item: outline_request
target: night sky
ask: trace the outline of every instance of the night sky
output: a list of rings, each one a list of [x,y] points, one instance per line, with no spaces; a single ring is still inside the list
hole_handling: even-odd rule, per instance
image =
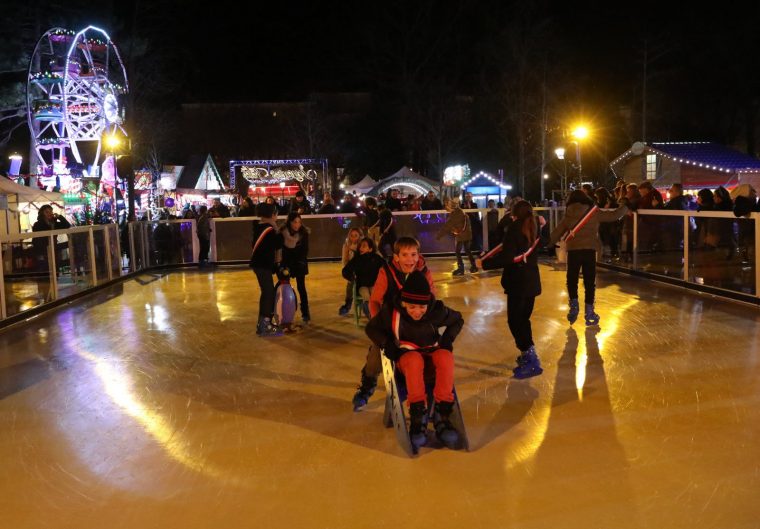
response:
[[[596,170],[602,173],[608,161],[642,136],[644,56],[647,60],[647,141],[711,140],[733,145],[753,155],[757,149],[755,116],[760,97],[758,6],[702,9],[660,3],[611,6],[609,2],[564,3],[479,1],[299,2],[181,2],[177,1],[92,3],[74,0],[66,5],[44,1],[8,3],[1,30],[13,38],[1,51],[0,90],[26,77],[7,66],[26,61],[37,30],[59,25],[78,28],[92,22],[106,28],[127,59],[135,99],[133,116],[150,116],[187,103],[224,102],[304,101],[314,92],[370,92],[383,107],[379,114],[399,116],[376,126],[387,136],[404,129],[384,151],[401,153],[388,167],[416,161],[435,173],[417,140],[420,124],[404,110],[444,93],[473,98],[477,118],[466,147],[457,147],[456,156],[509,167],[516,165],[516,136],[505,123],[518,94],[528,102],[520,110],[525,116],[540,113],[542,79],[546,84],[550,134],[558,134],[580,118],[591,121],[600,140],[594,152],[600,158]],[[24,142],[25,126],[13,133],[5,148]],[[166,142],[168,152],[179,153],[193,148]],[[368,159],[355,163],[364,170],[374,162]],[[361,156],[347,153],[347,167]],[[147,137],[152,124],[135,133]],[[345,147],[346,152],[361,150],[355,145]],[[524,141],[535,141],[535,131]]]

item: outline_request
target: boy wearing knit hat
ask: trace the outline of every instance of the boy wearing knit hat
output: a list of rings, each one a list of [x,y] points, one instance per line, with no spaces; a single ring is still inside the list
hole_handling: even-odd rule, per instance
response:
[[[415,271],[421,272],[427,280],[431,293],[435,294],[433,279],[430,271],[426,266],[424,258],[420,254],[420,243],[412,237],[401,237],[394,244],[392,262],[385,264],[378,273],[370,296],[369,305],[370,318],[376,316],[380,311],[383,305],[393,303],[410,275]],[[354,411],[359,411],[365,406],[375,390],[378,378],[382,371],[382,365],[380,348],[372,343],[367,353],[366,361],[361,371],[361,382],[352,400]]]
[[[385,303],[379,313],[370,320],[366,327],[366,332],[375,345],[383,349],[385,356],[396,363],[406,379],[410,417],[410,441],[418,448],[426,444],[426,393],[423,373],[426,357],[430,359],[435,367],[435,384],[433,392],[436,413],[434,419],[436,435],[443,444],[452,449],[458,442],[458,434],[450,421],[454,400],[454,375],[453,342],[464,324],[461,313],[447,307],[433,296],[427,279],[423,273],[416,271],[410,273],[394,303]],[[444,333],[439,334],[439,327],[445,327]]]

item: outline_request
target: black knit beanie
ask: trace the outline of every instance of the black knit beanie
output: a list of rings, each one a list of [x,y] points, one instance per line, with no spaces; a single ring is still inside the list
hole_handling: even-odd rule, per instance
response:
[[[426,305],[431,301],[432,297],[430,286],[424,274],[419,271],[413,271],[407,278],[401,290],[401,301],[413,304]]]

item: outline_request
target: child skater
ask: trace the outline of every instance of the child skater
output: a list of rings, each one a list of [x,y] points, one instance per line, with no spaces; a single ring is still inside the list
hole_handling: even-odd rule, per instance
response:
[[[517,358],[517,364],[513,371],[514,378],[522,379],[540,375],[543,371],[534,346],[530,319],[534,306],[535,298],[542,293],[536,251],[539,241],[539,227],[529,202],[521,200],[512,207],[513,222],[508,227],[503,239],[501,255],[504,265],[501,282],[507,297],[507,316],[509,328],[521,353]]]
[[[619,220],[628,213],[627,199],[623,198],[621,206],[614,210],[602,211],[595,205],[594,201],[581,190],[573,190],[568,197],[565,216],[551,233],[549,247],[553,247],[563,237],[567,244],[567,286],[569,297],[569,310],[567,318],[571,324],[575,322],[579,313],[578,289],[579,273],[582,269],[585,294],[585,325],[597,325],[600,318],[594,309],[595,295],[596,254],[601,245],[599,237],[599,223],[614,222]]]
[[[415,271],[421,272],[428,282],[432,294],[435,294],[432,276],[419,252],[420,246],[416,239],[409,237],[400,237],[393,246],[393,257],[391,263],[385,263],[378,273],[370,296],[369,309],[371,318],[376,316],[384,304],[393,302],[411,273]],[[361,372],[361,383],[353,398],[354,411],[358,411],[365,406],[375,390],[382,368],[380,348],[374,344],[370,344],[365,363]]]
[[[342,258],[341,263],[344,268],[354,257],[357,253],[359,243],[362,237],[362,233],[360,229],[355,227],[350,229],[344,242],[341,254]],[[351,309],[353,301],[353,295],[354,283],[353,278],[346,278],[347,280],[344,303],[339,309],[339,315],[344,316],[348,314]]]
[[[310,315],[305,279],[309,272],[307,260],[308,256],[309,230],[303,225],[301,216],[296,212],[290,212],[285,224],[280,231],[282,238],[282,253],[281,266],[288,269],[291,277],[296,279],[297,288],[303,323],[309,323]]]
[[[277,226],[277,209],[274,204],[264,203],[259,205],[258,213],[261,218],[259,222],[254,223],[253,232],[253,247],[249,265],[254,271],[260,288],[259,311],[257,327],[257,334],[262,337],[282,335],[282,330],[272,323],[272,317],[274,313],[275,295],[275,288],[272,276],[277,266],[277,253],[282,247],[282,238]]]
[[[377,347],[382,348],[385,356],[396,363],[406,380],[410,418],[410,438],[413,445],[418,448],[426,444],[426,393],[423,373],[426,357],[430,359],[435,367],[435,383],[433,394],[435,402],[434,426],[437,438],[448,448],[454,448],[458,441],[458,434],[450,421],[454,400],[454,371],[453,342],[463,326],[463,319],[460,313],[447,307],[432,295],[428,281],[423,273],[416,271],[410,273],[394,302],[384,304],[379,313],[370,320],[366,327],[366,333]],[[439,334],[440,327],[445,327],[443,334]]]
[[[369,309],[369,303],[375,282],[381,269],[382,269],[385,263],[384,259],[377,253],[377,249],[373,240],[368,237],[361,240],[358,253],[345,265],[342,271],[343,277],[349,281],[351,285],[356,285],[357,292],[363,301],[363,305],[362,309],[365,315],[369,318],[370,314]]]

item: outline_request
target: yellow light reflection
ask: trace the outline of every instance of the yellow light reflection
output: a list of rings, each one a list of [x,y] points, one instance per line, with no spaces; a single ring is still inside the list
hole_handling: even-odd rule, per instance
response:
[[[156,412],[147,408],[140,402],[134,396],[127,377],[110,363],[87,352],[77,351],[78,355],[94,364],[95,372],[101,380],[105,390],[110,399],[130,416],[143,426],[146,432],[150,434],[172,459],[186,467],[203,474],[216,478],[220,477],[220,472],[205,463],[202,459],[191,454],[187,445],[168,422]]]
[[[605,314],[603,321],[603,328],[596,337],[600,355],[602,355],[606,339],[617,332],[625,312],[640,300],[627,295],[625,302],[617,306],[610,312]],[[583,388],[585,384],[586,376],[586,370],[588,359],[587,344],[584,343],[583,348],[580,348],[576,356],[576,375],[575,380],[579,400],[583,401]]]

